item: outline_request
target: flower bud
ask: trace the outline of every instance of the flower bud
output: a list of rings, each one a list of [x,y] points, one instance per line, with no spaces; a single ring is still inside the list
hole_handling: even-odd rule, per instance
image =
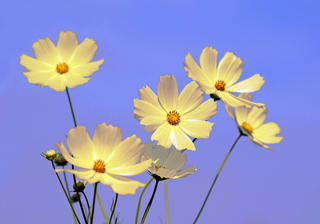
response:
[[[76,181],[76,185],[74,184],[73,183],[73,188],[74,190],[79,192],[83,192],[84,188],[85,190],[85,186],[83,182],[84,181]],[[77,185],[77,189],[76,187]]]
[[[55,160],[55,164],[58,166],[64,166],[68,163],[62,155],[63,154],[59,154],[59,155]]]
[[[41,156],[50,161],[52,161],[58,157],[60,155],[56,153],[56,150],[50,149],[51,150],[46,150],[48,151],[44,154],[43,152],[41,155]]]
[[[77,192],[76,194],[73,194],[70,199],[72,203],[74,203],[78,202],[80,198],[80,193],[78,198]]]

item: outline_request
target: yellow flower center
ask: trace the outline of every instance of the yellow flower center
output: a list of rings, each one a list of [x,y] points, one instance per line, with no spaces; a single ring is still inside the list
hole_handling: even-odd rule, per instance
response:
[[[242,127],[248,131],[248,132],[252,133],[253,129],[248,123],[244,122],[242,123]]]
[[[93,170],[100,173],[104,173],[105,171],[105,165],[103,161],[99,160],[98,161],[94,163]]]
[[[67,64],[66,63],[62,63],[61,65],[61,63],[57,65],[56,69],[58,73],[62,74],[68,72],[69,69]]]
[[[164,168],[166,167],[159,166],[155,166],[157,172],[159,168]]]
[[[225,89],[225,87],[226,83],[224,81],[220,80],[218,80],[215,85],[216,89],[220,91],[224,91]]]
[[[170,124],[175,125],[179,123],[180,119],[179,113],[178,113],[174,110],[175,111],[170,111],[167,115],[167,120]]]

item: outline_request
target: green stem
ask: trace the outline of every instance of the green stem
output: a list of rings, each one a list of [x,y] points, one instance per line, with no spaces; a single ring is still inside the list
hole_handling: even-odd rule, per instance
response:
[[[80,194],[79,196],[78,188],[76,184],[76,179],[74,173],[73,175],[73,179],[76,190],[77,196],[79,199],[79,203],[83,216],[84,220],[86,224],[88,223],[86,219],[86,218],[83,207],[82,203],[80,199]],[[77,126],[77,125],[73,109],[69,93],[68,89],[66,86],[66,91],[68,98],[69,104],[71,111],[74,123],[75,129]],[[74,170],[74,166],[75,165],[71,164],[72,166],[72,170]]]
[[[93,222],[94,215],[95,203],[96,194],[98,182],[96,184],[95,182],[94,190],[93,201],[92,216],[90,224],[91,223],[92,224]]]
[[[225,158],[219,169],[213,182],[207,195],[199,212],[193,224],[195,224],[200,216],[205,205],[215,184],[215,183],[217,180],[227,160],[237,142],[240,138],[242,135],[241,133],[236,140],[228,153]]]
[[[70,200],[70,199],[67,194],[65,189],[59,176],[55,171],[55,173],[56,175],[65,194],[66,197],[72,210],[74,217],[76,217],[78,223],[80,224],[80,222],[77,216]],[[55,165],[54,167],[53,161],[51,161],[53,169],[55,170]]]
[[[112,218],[115,211],[116,206],[118,198],[118,193],[116,193],[115,201],[114,205],[110,218],[109,224],[111,224]]]
[[[169,209],[168,194],[168,187],[167,180],[165,180],[164,183],[165,194],[165,198],[166,214],[166,224],[169,224],[170,223],[169,216]]]
[[[141,202],[142,198],[143,195],[145,191],[150,184],[153,180],[154,178],[152,177],[146,185],[141,193],[138,204],[137,209],[135,223],[136,224],[138,223],[138,219],[140,207]]]
[[[152,204],[154,198],[155,192],[156,192],[159,181],[160,180],[156,180],[156,182],[152,196],[147,206],[142,219],[141,224],[142,224],[144,223],[148,213]]]
[[[71,197],[70,192],[70,190],[69,189],[67,180],[65,171],[63,171],[64,178],[66,187],[67,188],[67,192],[70,200]],[[76,219],[73,213],[72,212],[74,221],[76,224]],[[64,166],[61,167],[64,169]],[[72,206],[73,208],[73,205]]]
[[[97,190],[96,194],[97,192],[97,197],[101,211],[102,211],[104,218],[107,224],[108,222],[109,224],[109,221],[103,206],[99,195],[98,190]]]
[[[86,195],[84,192],[84,190],[82,193],[84,196],[87,204],[89,216],[89,217],[91,221],[91,216],[89,203]],[[88,219],[88,221],[89,221],[89,220]]]

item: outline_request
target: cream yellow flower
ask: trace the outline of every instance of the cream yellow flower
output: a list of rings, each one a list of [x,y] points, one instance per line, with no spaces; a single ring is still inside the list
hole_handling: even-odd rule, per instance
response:
[[[125,177],[128,176],[133,176],[145,172],[151,165],[152,161],[149,159],[137,164],[145,151],[145,147],[142,143],[141,139],[133,135],[122,141],[122,133],[120,128],[104,124],[97,124],[92,140],[88,134],[85,126],[79,126],[70,130],[67,136],[67,144],[73,157],[71,156],[62,142],[56,144],[65,159],[70,163],[82,169],[55,169],[56,172],[66,171],[76,175],[80,179],[86,181],[90,184],[99,182],[110,187],[115,192],[122,195],[135,194],[138,187],[144,187],[145,184],[135,180]]]
[[[265,105],[261,103],[256,103],[237,97],[229,92],[247,93],[259,90],[265,82],[261,76],[257,74],[247,79],[237,83],[243,70],[244,61],[237,57],[231,52],[227,52],[217,67],[217,58],[218,52],[210,47],[205,47],[200,56],[200,68],[189,52],[185,58],[184,67],[188,76],[198,83],[200,86],[201,90],[208,94],[216,94],[226,104],[228,104],[233,107],[243,106],[244,105],[248,107],[254,106],[255,107],[263,108]]]
[[[63,92],[67,87],[74,88],[78,85],[81,85],[88,82],[91,79],[86,77],[91,75],[98,70],[100,65],[104,62],[104,59],[94,62],[90,62],[94,57],[97,50],[97,45],[93,39],[85,38],[81,44],[78,44],[77,34],[70,31],[65,32],[61,31],[59,35],[57,46],[47,37],[44,39],[40,39],[32,45],[33,51],[36,59],[24,54],[20,58],[20,63],[28,72],[23,73],[27,78],[30,83],[42,86],[47,86],[59,92]]]
[[[143,125],[145,125],[145,131],[154,131],[150,140],[158,140],[157,144],[165,147],[166,148],[170,148],[172,144],[179,150],[184,149],[195,150],[195,147],[188,135],[195,138],[208,138],[214,124],[207,121],[210,118],[217,113],[217,103],[211,99],[201,104],[205,95],[194,81],[188,84],[178,96],[178,87],[176,79],[173,75],[166,75],[161,77],[158,86],[158,98],[156,95],[148,86],[144,87],[138,91],[141,99],[134,98],[134,117]]]
[[[191,165],[182,170],[181,170],[185,165],[187,161],[187,155],[178,150],[173,148],[170,153],[170,149],[166,149],[162,146],[158,145],[153,145],[152,141],[151,143],[145,143],[146,150],[141,160],[142,161],[148,160],[149,158],[153,160],[152,166],[148,170],[150,174],[156,179],[160,180],[171,179],[175,179],[189,176],[189,175],[193,174],[196,170],[195,166]]]
[[[264,122],[267,116],[268,108],[262,108],[262,109],[254,107],[252,108],[248,108],[244,106],[237,107],[233,110],[228,104],[225,104],[226,111],[232,119],[236,121],[238,127],[240,132],[245,135],[249,137],[252,142],[259,146],[273,150],[274,149],[264,144],[275,144],[280,142],[284,137],[276,136],[280,133],[281,129],[275,122],[271,122],[265,123]],[[248,93],[240,93],[239,98],[251,101],[253,96]]]

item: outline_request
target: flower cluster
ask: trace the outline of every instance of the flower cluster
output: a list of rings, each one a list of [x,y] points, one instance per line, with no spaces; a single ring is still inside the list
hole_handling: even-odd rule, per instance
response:
[[[189,52],[186,56],[183,64],[187,75],[193,80],[179,94],[177,81],[175,75],[165,75],[160,77],[157,90],[157,95],[147,85],[138,91],[140,99],[134,98],[133,116],[141,124],[145,126],[144,131],[152,132],[151,141],[144,144],[135,134],[123,140],[121,128],[103,123],[97,125],[92,138],[88,134],[85,126],[76,126],[68,132],[66,140],[68,148],[61,141],[55,145],[59,150],[61,154],[57,154],[55,150],[49,150],[42,156],[51,161],[54,168],[53,160],[61,168],[55,169],[56,173],[67,171],[86,183],[95,185],[95,192],[98,183],[109,186],[117,195],[135,194],[138,188],[147,185],[129,177],[148,172],[156,182],[155,189],[141,222],[143,223],[149,210],[159,181],[187,177],[196,171],[195,166],[190,165],[183,169],[188,160],[184,150],[196,151],[195,140],[199,138],[205,139],[209,137],[214,123],[208,121],[218,112],[217,101],[221,99],[227,112],[236,123],[240,134],[238,140],[242,136],[246,136],[254,143],[265,148],[273,149],[266,144],[279,143],[284,137],[277,136],[280,132],[279,126],[273,122],[264,123],[267,115],[267,109],[263,103],[252,102],[252,97],[249,93],[259,90],[265,82],[259,74],[237,83],[243,71],[244,62],[233,53],[227,52],[217,66],[218,51],[208,46],[202,50],[199,67]],[[97,45],[94,40],[87,38],[79,45],[76,33],[68,31],[60,32],[57,47],[48,37],[39,40],[32,45],[35,58],[23,54],[20,58],[20,64],[28,71],[23,73],[31,84],[47,86],[59,92],[66,90],[75,123],[68,89],[87,83],[91,75],[98,70],[104,59],[92,62],[97,50]],[[69,203],[77,201],[81,204],[80,193],[84,193],[85,187],[84,182],[74,180],[74,186],[77,200],[68,197]],[[205,93],[213,99],[203,101]],[[136,222],[138,218],[140,202],[139,200]],[[216,179],[224,165],[225,161],[220,168]],[[64,168],[69,163],[73,168]],[[232,92],[241,93],[236,97]],[[113,211],[110,218],[107,222],[111,222]],[[227,159],[232,150],[233,146],[226,158]],[[201,213],[201,209],[195,222]],[[90,217],[92,223],[93,217]]]

